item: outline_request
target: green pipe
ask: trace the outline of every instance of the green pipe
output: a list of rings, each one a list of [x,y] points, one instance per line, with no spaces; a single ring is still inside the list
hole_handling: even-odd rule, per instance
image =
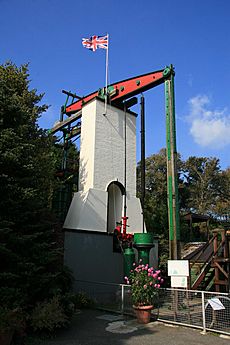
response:
[[[142,261],[143,264],[149,264],[149,254],[152,247],[154,246],[153,241],[154,240],[153,233],[135,233],[134,236],[134,242],[133,246],[137,249],[138,253],[138,262]]]
[[[141,263],[147,265],[145,264],[149,264],[149,255],[150,249],[139,249],[138,252],[138,259],[139,263],[141,260]]]
[[[133,249],[134,248],[126,248],[124,251],[124,276],[129,276],[130,272],[133,268],[133,264],[135,261],[135,253]]]

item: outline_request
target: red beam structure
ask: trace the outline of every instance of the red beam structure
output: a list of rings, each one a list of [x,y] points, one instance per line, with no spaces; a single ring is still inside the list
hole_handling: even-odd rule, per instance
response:
[[[140,93],[148,90],[165,82],[165,70],[160,70],[153,72],[138,76],[114,83],[108,86],[108,95],[111,104],[115,104],[120,103],[124,100],[134,96]],[[67,106],[66,105],[65,113],[69,116],[81,110],[83,105],[97,96],[102,97],[100,98],[105,98],[105,87],[88,95],[82,98]]]

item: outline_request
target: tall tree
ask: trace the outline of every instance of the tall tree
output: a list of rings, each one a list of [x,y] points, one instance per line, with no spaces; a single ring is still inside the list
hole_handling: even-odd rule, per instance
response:
[[[219,187],[218,194],[216,198],[216,202],[213,206],[213,212],[215,216],[215,217],[223,221],[230,222],[230,168],[226,168],[228,169],[221,171],[220,178],[220,182]]]
[[[157,234],[163,234],[168,236],[168,220],[167,197],[167,168],[166,153],[166,149],[161,149],[158,153],[146,158],[146,178],[145,176],[146,184],[146,195],[144,209],[145,207],[145,217],[146,225],[149,231],[153,231]],[[140,191],[140,162],[137,168],[137,190]],[[177,161],[178,170],[180,170],[182,163],[180,159],[180,155],[178,155],[178,163]],[[178,174],[178,180],[180,185],[179,172]],[[181,201],[181,195],[180,198]]]
[[[52,196],[55,161],[53,161],[51,152],[52,140],[45,131],[38,127],[37,121],[42,112],[47,109],[47,105],[40,105],[43,95],[38,93],[35,89],[29,90],[29,74],[27,65],[18,67],[10,62],[0,66],[0,192],[1,196],[0,203],[0,302],[11,307],[15,304],[30,305],[52,294],[56,289],[61,289],[63,284],[61,272],[62,264],[60,257],[60,252],[57,246],[52,216],[50,210]]]
[[[203,214],[210,214],[210,215],[214,212],[216,203],[222,189],[223,177],[220,168],[219,161],[217,158],[195,157],[189,157],[184,166],[184,183],[189,191],[189,197],[187,201],[187,208],[195,212]]]

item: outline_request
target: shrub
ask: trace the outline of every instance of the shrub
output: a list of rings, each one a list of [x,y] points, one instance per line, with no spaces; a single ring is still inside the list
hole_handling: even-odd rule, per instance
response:
[[[16,331],[14,330],[19,330],[22,326],[24,322],[24,316],[21,310],[22,309],[17,308],[13,309],[10,309],[6,307],[0,307],[0,331],[3,332],[11,330]]]
[[[60,300],[58,296],[54,296],[50,301],[45,301],[41,303],[38,303],[36,307],[34,309],[31,316],[31,324],[32,328],[35,332],[39,331],[44,332],[53,332],[55,329],[60,328],[67,325],[68,323],[68,319],[60,303]]]
[[[94,304],[93,300],[88,297],[84,292],[79,292],[74,295],[72,300],[75,306],[75,308],[89,308],[93,306]]]

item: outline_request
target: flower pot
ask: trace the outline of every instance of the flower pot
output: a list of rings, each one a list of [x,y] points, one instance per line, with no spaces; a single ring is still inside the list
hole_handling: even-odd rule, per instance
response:
[[[145,324],[149,323],[150,322],[151,314],[151,310],[153,309],[153,305],[148,305],[150,306],[133,306],[133,308],[134,308],[138,323]]]

